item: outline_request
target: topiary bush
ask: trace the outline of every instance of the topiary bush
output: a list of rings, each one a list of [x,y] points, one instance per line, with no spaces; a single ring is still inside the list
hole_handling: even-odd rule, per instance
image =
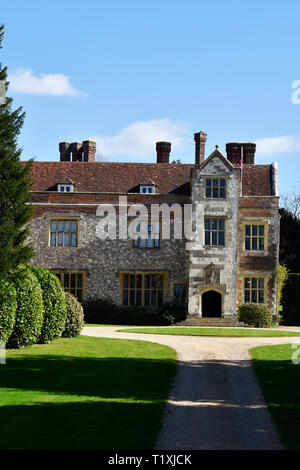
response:
[[[263,327],[268,328],[272,326],[272,313],[265,304],[251,303],[244,303],[239,306],[238,310],[239,320],[245,323],[250,326],[258,327],[263,328]]]
[[[16,291],[12,283],[8,281],[0,280],[0,342],[6,344],[8,339],[12,332],[15,322],[17,303],[17,296]]]
[[[82,306],[78,300],[71,294],[65,291],[65,297],[67,312],[66,320],[64,329],[61,336],[67,338],[79,336],[84,325],[84,312]]]
[[[13,281],[17,296],[17,300],[16,319],[12,333],[8,341],[7,346],[11,348],[18,348],[33,344],[37,342],[41,332],[43,321],[43,302],[42,291],[39,282],[29,267],[22,268],[15,272]]]
[[[39,339],[39,343],[48,343],[60,337],[64,329],[67,315],[65,296],[59,280],[54,274],[45,268],[32,266],[31,269],[34,274],[37,278],[40,284],[42,291],[44,307],[44,316],[42,328]]]

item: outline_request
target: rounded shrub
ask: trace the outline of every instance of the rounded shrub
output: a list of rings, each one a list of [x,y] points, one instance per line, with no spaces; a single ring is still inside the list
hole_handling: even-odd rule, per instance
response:
[[[14,285],[17,296],[17,301],[16,318],[13,331],[8,341],[8,347],[13,348],[18,348],[33,344],[37,342],[40,335],[43,322],[43,302],[42,291],[38,280],[29,267],[26,267],[18,270],[14,275]]]
[[[62,336],[66,338],[79,336],[82,329],[84,325],[84,314],[83,309],[81,305],[78,301],[71,293],[65,292],[65,302],[66,300],[67,313],[65,325]]]
[[[32,271],[39,281],[42,291],[44,307],[44,316],[42,328],[39,339],[39,343],[48,343],[60,337],[64,329],[67,314],[65,296],[59,280],[53,273],[46,269],[41,267],[31,267]]]
[[[238,310],[239,320],[245,323],[250,326],[264,328],[262,327],[268,328],[272,326],[272,313],[265,304],[251,303],[244,303],[239,306]]]
[[[12,332],[15,322],[17,303],[17,296],[16,291],[12,283],[4,280],[0,280],[0,341],[6,345],[8,339]]]
[[[187,304],[183,303],[182,304],[173,302],[169,303],[164,303],[163,305],[159,307],[158,312],[158,313],[162,320],[163,324],[174,324],[185,320],[187,315]]]

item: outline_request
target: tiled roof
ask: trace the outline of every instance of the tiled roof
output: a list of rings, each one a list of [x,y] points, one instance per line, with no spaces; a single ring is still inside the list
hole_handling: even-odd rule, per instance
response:
[[[34,182],[33,191],[56,191],[57,184],[70,178],[74,183],[76,192],[123,193],[139,193],[139,184],[144,184],[148,181],[156,185],[156,193],[165,194],[190,194],[191,169],[196,167],[192,164],[142,163],[85,162],[34,162],[31,174]],[[271,189],[270,165],[243,165],[243,171],[242,192],[243,196],[272,196]]]
[[[194,166],[190,164],[175,164],[121,163],[99,162],[34,162],[31,174],[34,182],[33,191],[56,191],[55,185],[69,177],[74,183],[76,192],[118,192],[122,193],[133,192],[139,192],[139,185],[151,180],[156,186],[156,192],[166,194],[170,193],[181,194],[187,194],[189,191],[189,184],[191,176],[191,168]]]

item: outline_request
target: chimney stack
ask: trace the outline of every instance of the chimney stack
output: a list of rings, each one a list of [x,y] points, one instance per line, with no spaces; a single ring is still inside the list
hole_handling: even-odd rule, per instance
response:
[[[60,157],[60,161],[85,162],[94,162],[95,160],[96,146],[96,142],[87,140],[81,143],[77,142],[70,143],[68,142],[60,142],[59,145]]]
[[[70,161],[70,143],[68,142],[61,142],[59,143],[60,161]]]
[[[85,140],[87,141],[83,141],[82,145],[83,151],[83,161],[88,162],[94,162],[95,160],[96,146],[96,142],[89,140]]]
[[[205,155],[205,143],[207,139],[207,134],[201,131],[199,132],[194,134],[195,146],[195,164],[196,166],[200,166],[204,161]]]
[[[167,142],[158,142],[156,143],[157,159],[157,163],[169,163],[169,157],[171,149],[171,143]]]
[[[226,146],[227,159],[233,164],[239,164],[241,159],[241,158],[242,146],[243,148],[243,164],[254,164],[255,157],[256,145],[255,143],[236,143],[232,142],[234,143],[227,143]]]

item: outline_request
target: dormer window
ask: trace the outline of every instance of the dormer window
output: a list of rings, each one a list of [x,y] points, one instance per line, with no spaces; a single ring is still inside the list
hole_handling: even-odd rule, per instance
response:
[[[58,184],[58,192],[73,192],[74,190],[74,186],[71,184]]]
[[[153,185],[140,185],[140,193],[144,194],[148,194],[155,193],[155,186]]]

